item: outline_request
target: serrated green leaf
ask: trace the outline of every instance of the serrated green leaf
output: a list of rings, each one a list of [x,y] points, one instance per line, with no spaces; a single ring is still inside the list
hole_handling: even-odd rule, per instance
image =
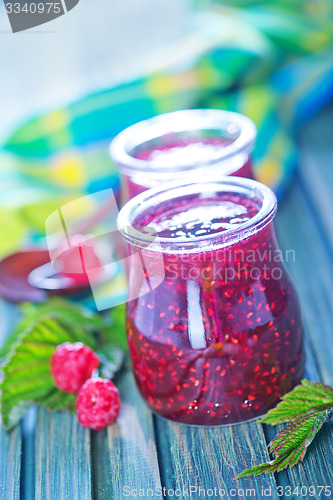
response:
[[[236,476],[235,479],[246,477],[253,475],[257,476],[262,474],[265,473],[274,472],[276,469],[276,465],[272,465],[273,461],[272,462],[264,463],[260,465],[247,469],[241,473]]]
[[[65,409],[68,411],[73,412],[75,409],[76,395],[68,393],[64,393],[56,388],[54,388],[41,400],[36,399],[35,402],[45,406],[52,411],[62,410]]]
[[[274,440],[269,444],[269,448],[273,455],[277,457],[286,453],[290,453],[301,448],[303,457],[305,453],[306,442],[311,434],[313,426],[321,412],[313,412],[305,415],[292,422],[279,432]]]
[[[273,441],[269,444],[269,448],[274,457],[273,461],[256,466],[246,470],[237,476],[237,478],[266,473],[280,471],[288,467],[292,467],[304,459],[308,447],[324,424],[333,417],[333,407],[325,405],[320,408],[311,409],[306,412],[306,414],[292,421],[283,429],[279,432]]]
[[[38,322],[44,317],[54,316],[63,325],[67,327],[71,327],[74,331],[78,329],[83,335],[104,329],[104,322],[102,317],[78,305],[61,298],[55,297],[41,304],[36,304],[26,303],[21,306],[23,316],[21,320],[7,339],[5,343],[0,350],[0,358],[3,358],[9,354],[12,348],[22,334],[26,329],[31,328],[34,323]],[[80,341],[85,341],[80,338]]]
[[[292,391],[284,395],[281,402],[273,409],[268,412],[259,422],[274,425],[288,421],[295,420],[310,410],[317,408],[319,409],[326,405],[333,406],[333,389],[329,386],[325,385],[320,382],[315,383],[304,380],[303,379],[301,385],[296,386]]]
[[[23,410],[36,403],[42,404],[53,410],[64,409],[73,409],[76,399],[74,395],[64,393],[56,388],[50,372],[50,358],[57,345],[66,342],[74,342],[81,341],[93,348],[97,347],[94,336],[82,328],[82,318],[79,326],[76,320],[70,324],[62,325],[63,317],[60,321],[54,317],[55,312],[53,311],[33,322],[32,326],[24,331],[16,340],[13,351],[8,355],[2,367],[3,377],[0,385],[1,395],[1,410],[4,428],[8,430],[16,424]]]
[[[31,367],[31,365],[21,364],[17,363],[17,359],[15,359],[15,363],[13,363],[5,367],[4,372],[6,376],[2,384],[2,389],[7,388],[6,389],[10,386],[14,386],[22,381],[24,377],[33,378],[38,378],[48,370],[49,370],[49,358],[45,358],[40,363],[37,359]],[[50,376],[50,382],[52,382],[52,378]],[[24,358],[22,358],[22,362],[24,363]]]

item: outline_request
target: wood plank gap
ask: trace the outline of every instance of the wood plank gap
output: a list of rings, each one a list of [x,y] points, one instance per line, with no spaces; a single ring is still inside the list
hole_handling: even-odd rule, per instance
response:
[[[157,419],[156,415],[153,414],[153,426],[155,438],[157,453],[157,457],[159,470],[160,474],[161,486],[162,488],[166,487],[166,483],[165,472],[163,469],[162,462],[161,458],[163,454],[163,449],[160,440],[158,427],[157,423]]]
[[[97,499],[96,492],[96,484],[95,475],[97,475],[98,467],[96,471],[96,469],[94,463],[95,446],[94,443],[94,434],[92,430],[90,433],[90,460],[91,480],[91,494],[92,500],[96,500]]]
[[[37,408],[33,406],[24,417],[21,424],[22,438],[21,470],[20,484],[21,490],[21,500],[35,500],[35,433],[37,417]]]

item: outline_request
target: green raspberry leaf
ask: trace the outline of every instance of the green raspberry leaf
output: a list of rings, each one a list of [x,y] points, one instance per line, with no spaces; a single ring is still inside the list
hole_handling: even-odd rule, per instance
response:
[[[1,397],[1,410],[4,429],[9,430],[15,426],[22,417],[25,411],[32,405],[38,403],[46,406],[52,410],[66,409],[70,411],[74,409],[76,396],[62,392],[56,388],[50,372],[50,359],[57,345],[66,342],[82,342],[95,349],[96,343],[94,336],[81,328],[74,328],[75,320],[71,327],[68,320],[66,326],[58,320],[58,311],[44,315],[36,321],[17,338],[12,351],[7,357],[2,367],[2,373],[3,377],[0,385]]]
[[[275,425],[283,422],[295,420],[309,411],[317,408],[320,410],[324,405],[333,406],[333,389],[329,386],[325,385],[320,382],[314,383],[306,380],[302,380],[301,384],[297,386],[290,392],[284,395],[281,402],[274,408],[267,413],[261,420],[261,422],[266,424]]]
[[[64,325],[81,331],[90,333],[103,330],[105,327],[103,318],[80,306],[61,298],[55,297],[41,304],[36,304],[26,303],[21,306],[23,316],[0,350],[0,358],[5,358],[10,352],[22,334],[36,322],[46,316],[53,315]],[[82,339],[80,341],[85,342]]]
[[[281,471],[287,467],[292,467],[304,459],[308,447],[311,443],[324,424],[333,417],[333,388],[321,383],[315,383],[303,380],[301,385],[297,386],[290,392],[283,397],[281,402],[264,417],[260,421],[272,425],[289,420],[289,424],[280,431],[275,438],[269,445],[269,449],[274,458],[272,461],[253,467],[244,471],[235,477],[238,478],[265,473]]]

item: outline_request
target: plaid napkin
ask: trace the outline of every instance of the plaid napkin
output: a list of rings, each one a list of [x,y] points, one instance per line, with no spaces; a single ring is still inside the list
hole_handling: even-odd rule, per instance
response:
[[[119,190],[119,176],[108,155],[108,146],[112,137],[129,125],[157,114],[179,109],[206,107],[218,108],[241,112],[253,119],[258,129],[258,138],[254,154],[257,178],[272,187],[280,197],[297,165],[297,150],[294,139],[299,126],[321,109],[333,97],[333,2],[329,0],[260,1],[236,0],[215,3],[202,0],[197,4],[210,9],[198,9],[191,31],[156,57],[158,62],[150,72],[136,79],[85,97],[66,107],[33,119],[16,130],[2,146],[0,153],[0,253],[4,254],[17,246],[17,241],[35,241],[43,236],[45,219],[53,210],[73,199],[107,188]]]

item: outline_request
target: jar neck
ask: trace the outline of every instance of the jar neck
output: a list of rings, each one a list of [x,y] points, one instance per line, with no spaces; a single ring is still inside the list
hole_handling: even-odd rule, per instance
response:
[[[218,110],[203,110],[187,110],[164,114],[136,124],[119,134],[113,141],[110,148],[111,157],[120,168],[123,174],[131,176],[141,172],[166,180],[171,173],[179,178],[192,170],[202,170],[206,173],[208,168],[221,167],[226,176],[237,171],[246,162],[255,142],[256,134],[256,128],[250,119],[240,114]],[[210,142],[216,140],[225,141],[224,146],[198,151],[194,154],[187,154],[178,159],[175,157],[169,161],[149,158],[145,159],[140,158],[139,152],[167,148],[178,143],[180,148],[185,144]]]
[[[125,239],[131,246],[152,251],[172,254],[193,253],[221,249],[234,245],[246,240],[259,232],[273,220],[277,207],[275,195],[269,188],[256,181],[235,177],[226,177],[221,180],[213,182],[179,184],[178,182],[168,184],[162,187],[158,187],[142,193],[131,200],[123,207],[118,216],[118,228]],[[237,195],[253,202],[257,203],[258,209],[257,213],[247,221],[234,227],[211,234],[190,238],[170,238],[160,237],[155,228],[149,225],[150,219],[146,216],[154,210],[163,210],[163,204],[193,196],[197,196],[199,205],[203,196],[209,197],[213,194],[219,197],[219,193]]]

